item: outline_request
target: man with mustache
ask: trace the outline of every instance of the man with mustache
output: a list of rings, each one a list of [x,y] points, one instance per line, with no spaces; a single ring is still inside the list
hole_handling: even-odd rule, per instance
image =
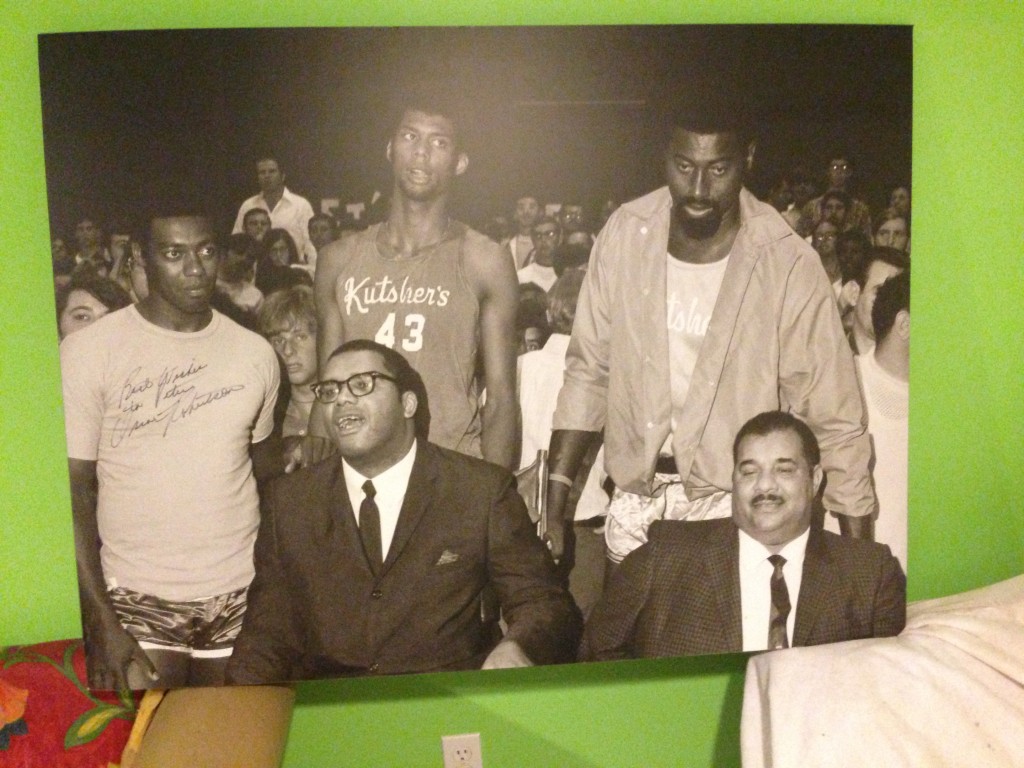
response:
[[[659,521],[651,525],[649,542],[629,555],[615,573],[587,623],[581,653],[588,660],[690,655],[785,648],[899,634],[905,623],[905,576],[887,545],[839,536],[812,524],[814,500],[823,477],[817,440],[805,424],[788,413],[772,411],[756,415],[740,429],[733,447],[734,468],[731,518],[700,521]]]
[[[613,564],[645,541],[647,528],[654,519],[702,519],[729,516],[733,483],[728,457],[732,436],[749,417],[766,410],[790,410],[807,422],[822,445],[822,468],[829,478],[823,502],[840,519],[844,533],[870,538],[870,519],[876,505],[868,468],[870,449],[852,356],[844,338],[832,290],[818,256],[769,205],[760,202],[744,188],[744,176],[752,167],[756,146],[743,95],[718,86],[673,96],[664,161],[666,186],[618,208],[604,227],[594,247],[567,352],[565,377],[554,418],[550,448],[549,531],[556,557],[565,551],[563,516],[568,491],[589,444],[603,431],[606,469],[615,484],[606,531],[607,555]]]

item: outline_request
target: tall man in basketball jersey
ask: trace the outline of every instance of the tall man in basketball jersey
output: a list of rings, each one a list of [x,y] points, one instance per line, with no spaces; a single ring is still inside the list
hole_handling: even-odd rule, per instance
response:
[[[454,180],[466,171],[469,159],[461,144],[454,111],[431,100],[407,101],[385,151],[395,177],[388,219],[326,246],[319,258],[315,286],[319,328],[318,344],[321,368],[337,345],[355,338],[371,338],[402,353],[424,377],[432,414],[430,442],[512,468],[516,443],[515,352],[513,333],[517,303],[517,280],[512,266],[499,245],[450,217],[447,205]],[[482,362],[486,404],[481,406],[477,367],[478,353]]]

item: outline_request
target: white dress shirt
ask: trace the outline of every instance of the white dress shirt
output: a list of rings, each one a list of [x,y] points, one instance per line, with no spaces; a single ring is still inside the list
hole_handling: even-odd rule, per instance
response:
[[[374,499],[379,510],[382,548],[382,558],[386,559],[394,535],[416,454],[416,441],[414,440],[411,448],[401,460],[373,478],[364,477],[342,458],[343,472],[351,505],[358,525],[360,507],[365,497],[362,487],[366,480],[372,481],[376,494]]]
[[[739,538],[739,565],[743,643],[743,651],[767,650],[771,607],[771,578],[775,569],[768,559],[773,552],[738,528]],[[783,571],[791,606],[787,621],[787,637],[792,645],[806,547],[809,535],[809,528],[799,536],[785,545],[778,553],[786,560]]]
[[[292,192],[285,187],[281,198],[272,209],[261,193],[245,200],[240,206],[233,229],[233,233],[244,232],[244,217],[246,212],[255,208],[262,208],[269,211],[272,227],[286,229],[294,240],[300,255],[308,264],[311,259],[315,266],[316,250],[308,237],[308,221],[315,213],[308,200]]]

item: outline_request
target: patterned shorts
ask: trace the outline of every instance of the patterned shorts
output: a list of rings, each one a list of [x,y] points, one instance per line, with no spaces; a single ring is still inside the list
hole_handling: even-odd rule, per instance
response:
[[[679,475],[655,473],[655,496],[649,497],[631,493],[616,487],[609,505],[605,534],[607,556],[612,562],[620,563],[630,551],[647,542],[647,529],[653,521],[661,519],[686,520],[700,520],[727,517],[731,515],[731,493],[722,491],[691,501],[687,497]]]
[[[121,623],[144,649],[166,650],[186,653],[195,658],[213,658],[229,656],[241,627],[246,605],[247,588],[217,596],[189,601],[170,601],[120,587],[111,587],[107,592]]]

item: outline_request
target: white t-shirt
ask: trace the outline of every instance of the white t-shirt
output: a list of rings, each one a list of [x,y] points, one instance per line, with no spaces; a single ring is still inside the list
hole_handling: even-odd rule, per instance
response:
[[[96,461],[99,490],[97,506],[103,572],[107,583],[170,600],[190,600],[227,593],[247,586],[253,575],[252,552],[259,520],[258,500],[248,447],[270,436],[280,373],[275,353],[266,341],[215,311],[207,327],[195,333],[173,332],[146,321],[132,305],[66,337],[60,346],[68,457]]]
[[[710,264],[690,264],[667,254],[666,323],[668,334],[670,365],[670,379],[673,414],[681,412],[684,406],[693,372],[717,300],[728,262],[728,256]],[[664,455],[672,454],[672,433],[670,432],[662,449]]]
[[[553,267],[546,267],[533,262],[517,271],[517,277],[520,284],[534,283],[547,292],[558,278]]]
[[[568,335],[552,333],[542,349],[525,353],[518,358],[519,399],[522,417],[522,444],[520,469],[527,467],[536,460],[538,450],[549,448],[552,421],[558,394],[563,381],[565,355],[570,339]],[[606,476],[603,467],[604,454],[602,445],[591,468],[575,510],[574,520],[586,520],[606,513],[608,504],[608,494],[601,488]]]
[[[879,504],[878,516],[875,522],[875,540],[888,545],[906,573],[907,565],[908,465],[908,433],[909,387],[908,382],[897,379],[878,366],[873,350],[855,358],[863,389],[874,459],[872,475]]]

